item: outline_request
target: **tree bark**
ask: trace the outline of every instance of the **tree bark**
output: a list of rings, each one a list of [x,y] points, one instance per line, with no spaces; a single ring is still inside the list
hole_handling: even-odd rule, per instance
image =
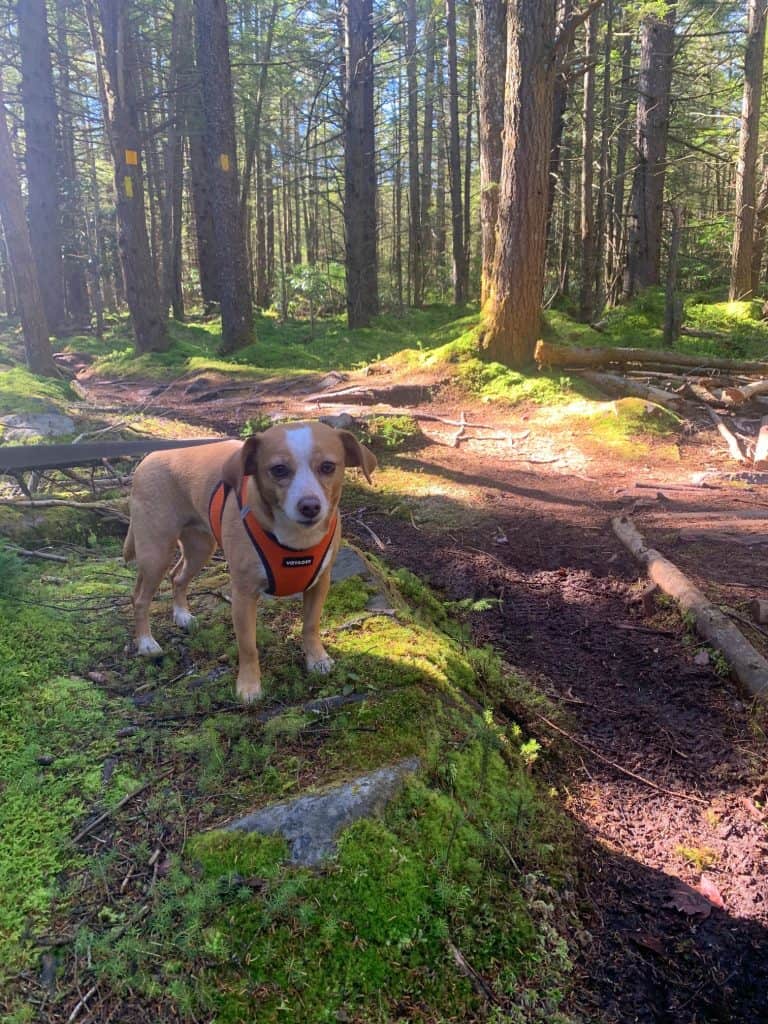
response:
[[[595,84],[595,65],[597,57],[597,41],[598,13],[597,8],[590,16],[587,23],[585,58],[585,68],[583,81],[581,202],[581,264],[580,319],[588,323],[593,319],[595,308],[595,270],[596,260],[593,192],[594,174]]]
[[[128,304],[138,352],[161,351],[167,349],[169,342],[159,289],[151,258],[146,222],[142,162],[142,140],[139,132],[135,93],[136,69],[132,30],[128,17],[132,5],[116,0],[99,0],[102,34],[94,43],[101,48],[106,100],[105,119],[108,123],[115,173],[116,206],[119,234],[118,241]]]
[[[547,342],[539,340],[535,347],[535,359],[539,367],[566,366],[571,367],[598,367],[612,364],[667,365],[682,367],[709,368],[729,370],[742,370],[748,372],[765,372],[768,367],[768,361],[740,360],[689,353],[639,348],[584,348]]]
[[[161,220],[163,240],[163,304],[166,312],[170,305],[176,321],[184,321],[184,299],[182,287],[182,205],[185,120],[184,116],[185,100],[181,90],[187,85],[185,65],[192,41],[192,21],[191,0],[175,0],[173,14],[171,52],[167,89],[169,98],[168,113],[168,129],[165,148],[165,186],[161,210]]]
[[[349,328],[368,326],[379,310],[378,288],[374,112],[373,13],[372,0],[343,0],[345,65],[344,88],[344,176],[345,180],[344,209],[346,261],[346,299]]]
[[[678,568],[656,550],[648,547],[632,522],[627,517],[619,516],[612,520],[613,531],[635,558],[646,570],[649,577],[667,594],[675,599],[683,611],[692,615],[697,631],[707,641],[724,654],[733,673],[751,695],[764,700],[768,699],[768,663],[749,643],[723,612],[710,603],[707,599]]]
[[[754,297],[759,294],[762,272],[762,264],[765,247],[766,233],[768,226],[768,151],[763,156],[763,168],[760,188],[756,204],[754,236],[751,271],[751,287]]]
[[[768,7],[766,0],[748,0],[748,23],[744,75],[744,80],[736,187],[736,206],[729,295],[731,301],[753,297],[752,265],[755,225],[756,171],[766,31],[766,18]]]
[[[56,35],[58,54],[61,142],[60,153],[60,169],[64,274],[65,308],[70,322],[78,327],[86,327],[90,321],[90,306],[86,277],[87,249],[85,243],[84,212],[82,208],[80,183],[75,160],[71,81],[67,15],[69,7],[68,0],[56,0]]]
[[[618,116],[619,122],[616,155],[616,171],[611,188],[608,247],[608,263],[607,274],[609,303],[614,304],[619,300],[622,288],[622,270],[626,261],[626,223],[625,214],[626,160],[630,139],[629,116],[631,97],[631,74],[632,36],[625,31],[622,47],[621,78]]]
[[[673,59],[674,52],[676,0],[666,0],[666,14],[662,19],[653,13],[644,19],[641,30],[641,50],[636,128],[636,166],[633,180],[628,238],[628,255],[624,286],[624,298],[631,298],[639,289],[659,283],[660,273],[661,233]]]
[[[551,219],[556,196],[556,187],[560,172],[562,142],[565,126],[565,118],[570,90],[569,80],[565,67],[560,67],[555,79],[553,106],[552,137],[549,162],[548,202],[547,213],[548,237],[551,233]],[[558,25],[562,25],[571,17],[573,10],[573,0],[558,0]],[[571,47],[563,57],[563,64],[568,60]]]
[[[221,306],[222,328],[221,353],[228,354],[253,341],[253,316],[243,220],[240,216],[233,98],[229,51],[229,36],[226,0],[195,0],[196,12],[197,65],[200,73],[205,124],[205,139],[210,200],[213,218],[219,301]]]
[[[64,279],[59,214],[59,186],[57,170],[57,114],[45,0],[21,0],[17,7],[19,45],[22,71],[21,91],[24,113],[29,232],[49,328],[55,334],[63,333],[65,325]]]
[[[477,0],[477,71],[479,116],[480,208],[481,236],[481,303],[485,302],[488,296],[494,257],[503,148],[502,136],[504,116],[504,99],[506,64],[506,0]]]
[[[412,285],[412,304],[419,309],[423,304],[423,261],[421,207],[421,194],[419,174],[418,101],[416,36],[417,32],[417,21],[416,0],[407,0],[406,19],[406,46],[405,51],[408,104],[408,162],[409,184],[409,272]]]
[[[677,285],[680,243],[682,230],[683,212],[680,206],[674,206],[672,213],[672,231],[670,241],[667,271],[664,328],[664,337],[665,345],[672,347],[679,337],[682,320],[682,301],[677,291]]]
[[[497,236],[491,284],[483,310],[484,327],[481,344],[485,357],[515,366],[523,366],[531,361],[540,326],[545,266],[549,159],[551,143],[555,74],[555,5],[534,0],[509,0],[507,11],[507,55],[504,131],[505,139],[501,173]]]
[[[32,372],[46,376],[59,376],[50,345],[49,330],[27,223],[25,216],[17,165],[13,152],[6,119],[3,83],[0,75],[0,213],[21,316],[27,365]]]
[[[467,274],[463,224],[462,187],[462,173],[460,143],[456,33],[456,15],[455,0],[446,0],[446,11],[449,101],[449,142],[448,147],[449,181],[451,204],[454,300],[455,305],[462,305],[466,300],[466,290]]]
[[[433,149],[434,129],[434,105],[436,81],[436,64],[435,60],[436,36],[434,9],[428,17],[425,29],[426,34],[425,53],[424,86],[423,150],[422,154],[421,195],[422,256],[424,263],[424,272],[425,288],[429,272],[429,259],[433,250],[432,201]]]

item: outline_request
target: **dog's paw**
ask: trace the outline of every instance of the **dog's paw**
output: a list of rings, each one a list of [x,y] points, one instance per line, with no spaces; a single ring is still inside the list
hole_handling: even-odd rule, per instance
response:
[[[161,656],[163,652],[161,647],[150,634],[140,637],[137,641],[137,651],[140,656],[153,658]]]
[[[331,672],[335,664],[333,659],[326,655],[317,659],[307,658],[307,671],[325,675]]]
[[[175,606],[173,608],[173,620],[176,626],[189,632],[194,629],[196,622],[195,616],[187,609]]]
[[[261,700],[263,695],[260,682],[255,683],[238,680],[236,687],[236,693],[241,702],[245,704],[250,704]]]

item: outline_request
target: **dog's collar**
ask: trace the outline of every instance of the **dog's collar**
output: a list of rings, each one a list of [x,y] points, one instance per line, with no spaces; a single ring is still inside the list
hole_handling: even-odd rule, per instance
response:
[[[247,504],[247,477],[244,477],[240,490],[235,492],[241,519],[248,535],[262,562],[268,581],[266,593],[276,596],[288,596],[306,591],[314,584],[332,544],[336,530],[338,519],[336,513],[332,516],[327,532],[316,545],[305,549],[294,549],[281,544],[273,534],[265,530]],[[211,530],[219,546],[222,547],[222,524],[224,510],[229,493],[235,488],[221,480],[214,489],[209,502],[208,513]]]

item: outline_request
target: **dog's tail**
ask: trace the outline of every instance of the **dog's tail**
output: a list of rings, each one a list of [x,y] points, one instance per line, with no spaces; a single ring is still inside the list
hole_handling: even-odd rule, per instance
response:
[[[134,560],[136,556],[135,542],[132,527],[130,523],[123,547],[123,557],[125,562],[128,563]]]

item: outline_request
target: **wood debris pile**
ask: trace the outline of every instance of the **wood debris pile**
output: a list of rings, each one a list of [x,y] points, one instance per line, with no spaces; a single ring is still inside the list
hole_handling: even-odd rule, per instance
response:
[[[733,459],[756,470],[768,470],[768,362],[732,359],[674,351],[633,348],[579,348],[538,341],[534,357],[540,369],[559,368],[576,372],[604,393],[613,397],[636,396],[662,406],[693,422],[704,417],[713,423],[724,440]]]

